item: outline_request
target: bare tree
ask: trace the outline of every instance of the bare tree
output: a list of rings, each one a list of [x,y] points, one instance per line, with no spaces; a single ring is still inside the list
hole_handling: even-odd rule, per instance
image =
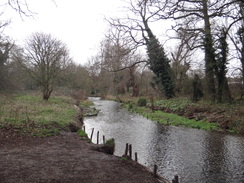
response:
[[[65,44],[59,40],[53,37],[49,34],[39,33],[33,33],[27,40],[24,54],[25,58],[23,65],[32,78],[38,82],[42,87],[43,96],[43,100],[48,100],[53,90],[55,83],[55,79],[60,73],[60,72],[65,70],[68,66],[71,60],[69,56],[69,52]]]
[[[17,12],[22,18],[23,14],[25,16],[31,16],[33,13],[29,8],[28,4],[26,0],[6,0],[5,5],[8,5],[9,6]]]
[[[131,0],[127,3],[129,4],[128,9],[132,16],[128,15],[123,19],[115,20],[111,21],[111,25],[118,27],[122,27],[124,32],[130,35],[131,39],[139,46],[143,45],[147,47],[148,60],[147,60],[149,67],[154,73],[156,77],[159,82],[163,87],[164,93],[167,98],[171,98],[175,96],[174,90],[174,86],[172,76],[172,70],[169,63],[171,61],[167,57],[163,47],[153,32],[149,25],[151,22],[155,21],[154,17],[158,14],[158,10],[153,6],[157,1],[142,0],[138,0],[134,1]],[[160,3],[164,4],[165,2]]]
[[[9,6],[18,13],[21,17],[26,16],[33,16],[35,14],[29,7],[29,5],[28,0],[3,0],[2,4],[0,5],[5,6]],[[50,0],[55,4],[56,4],[55,1],[56,0]]]
[[[236,28],[229,32],[227,32],[230,39],[234,46],[234,50],[231,50],[233,54],[232,56],[234,60],[239,60],[240,66],[240,67],[234,69],[241,73],[241,99],[244,95],[244,18],[242,18],[242,20],[236,23],[235,27]],[[237,13],[243,17],[244,17],[244,4],[243,2],[239,2],[236,6]]]
[[[102,82],[103,78],[98,76],[101,74],[101,63],[100,56],[98,55],[91,57],[88,61],[85,68],[88,73],[89,79],[91,80],[90,93],[95,96],[98,95],[98,92],[101,92],[100,84],[102,83],[105,84]]]
[[[199,41],[198,34],[190,34],[185,32],[185,28],[187,27],[189,28],[187,24],[184,24],[184,29],[180,29],[176,31],[176,35],[172,37],[171,35],[169,41],[172,39],[176,39],[177,43],[175,47],[171,52],[172,68],[174,72],[175,90],[179,94],[189,94],[189,87],[186,86],[189,84],[188,79],[188,75],[187,73],[190,69],[193,64],[192,59],[192,58],[196,51],[196,47]]]

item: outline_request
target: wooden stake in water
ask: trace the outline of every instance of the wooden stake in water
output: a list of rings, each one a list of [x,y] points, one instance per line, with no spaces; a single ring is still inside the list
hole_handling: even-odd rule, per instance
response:
[[[125,154],[127,157],[128,153],[128,143],[126,143]]]
[[[130,143],[129,148],[129,156],[131,160],[132,158],[132,145]]]
[[[172,183],[179,183],[179,180],[178,175],[175,175],[174,180],[173,178]]]
[[[103,134],[103,144],[105,144],[105,136]]]
[[[97,133],[97,144],[99,144],[99,130]]]
[[[158,166],[156,165],[154,165],[154,169],[153,173],[154,177],[157,177],[157,172]]]
[[[135,152],[135,161],[137,162],[138,161],[137,156],[137,152]]]
[[[93,132],[94,134],[94,128],[92,128],[91,137],[90,138],[92,142]]]

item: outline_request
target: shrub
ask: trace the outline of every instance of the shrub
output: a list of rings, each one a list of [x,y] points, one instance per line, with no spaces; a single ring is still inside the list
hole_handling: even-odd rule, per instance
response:
[[[142,107],[147,105],[147,100],[144,98],[139,98],[137,102],[137,105]]]
[[[133,104],[129,103],[128,108],[129,110],[133,109]]]

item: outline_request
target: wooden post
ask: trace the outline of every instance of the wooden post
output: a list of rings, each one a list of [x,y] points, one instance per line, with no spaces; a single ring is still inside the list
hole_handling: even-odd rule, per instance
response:
[[[99,144],[99,130],[97,133],[97,144]]]
[[[84,132],[86,132],[85,127],[86,126],[83,126]]]
[[[157,177],[157,170],[158,166],[156,165],[154,165],[154,169],[153,173],[154,177]]]
[[[179,183],[178,175],[175,175],[174,180],[173,178],[172,183]]]
[[[132,158],[132,145],[130,143],[129,148],[129,156],[131,160]]]
[[[135,161],[137,162],[138,161],[137,156],[137,152],[135,152]]]
[[[92,142],[93,132],[94,134],[94,128],[92,128],[91,137],[90,138]]]
[[[125,154],[127,157],[128,153],[128,143],[126,143]]]
[[[178,176],[177,174],[175,177],[175,182],[178,183],[179,183]]]
[[[103,134],[103,144],[105,144],[105,136]]]

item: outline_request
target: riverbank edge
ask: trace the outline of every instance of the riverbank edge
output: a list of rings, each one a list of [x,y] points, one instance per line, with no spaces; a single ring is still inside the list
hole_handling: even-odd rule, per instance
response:
[[[158,180],[161,182],[168,183],[170,183],[170,181],[161,176],[160,177],[157,173],[157,166],[156,164],[153,168],[153,171],[148,168],[149,167],[144,166],[135,160],[134,160],[127,155],[117,156],[113,154],[111,155],[118,158],[122,161],[128,161],[133,163],[131,164],[136,164],[139,166],[140,166],[152,175]],[[79,107],[83,113],[82,112],[83,118],[83,119],[87,117],[96,116],[101,111],[92,106],[95,105],[90,101],[84,100],[86,101],[81,101]],[[101,144],[98,144],[92,143],[92,139],[88,137],[88,134],[87,134],[83,124],[82,128],[78,130],[78,134],[81,138],[81,140],[85,141],[89,144],[91,144],[93,150],[101,152],[106,154],[110,154],[111,153],[107,153],[100,149],[102,149],[106,146],[107,141],[110,141],[111,139],[106,140],[105,143]],[[115,142],[114,147],[116,143],[117,142]]]
[[[5,166],[0,167],[0,182],[12,182],[13,177],[20,182],[26,180],[26,175],[31,175],[29,181],[43,181],[44,179],[48,181],[52,180],[60,180],[57,182],[64,182],[61,180],[68,180],[64,177],[70,177],[74,178],[77,182],[81,180],[87,182],[93,182],[93,179],[87,175],[95,176],[94,182],[100,182],[100,175],[107,177],[111,180],[119,178],[122,181],[126,181],[133,177],[134,180],[134,175],[138,176],[140,175],[146,177],[142,182],[155,182],[169,183],[169,181],[163,181],[158,177],[154,177],[152,173],[145,167],[133,161],[123,161],[120,157],[113,155],[101,155],[106,153],[97,152],[92,149],[98,145],[90,143],[86,143],[86,138],[82,140],[76,132],[72,132],[62,131],[59,135],[46,137],[41,137],[21,136],[13,132],[5,131],[0,130],[0,143],[1,147],[0,154],[6,154],[8,151],[8,157],[2,156],[0,162],[11,167],[6,169]],[[58,171],[61,169],[68,169],[63,173],[58,175],[58,177],[50,172],[47,177],[39,176],[38,172],[34,171],[35,177],[30,172],[31,169],[35,170],[38,165],[42,167],[41,172],[46,171],[43,167],[48,166],[47,169]],[[52,161],[49,156],[43,155],[40,153],[36,154],[35,149],[38,149],[38,152],[45,152],[44,147],[47,151],[47,146],[53,147],[52,148],[48,148],[48,151],[53,148],[55,149],[52,155],[55,157]],[[69,155],[65,153],[66,151],[75,154],[81,154],[81,157],[87,158],[85,159],[75,157],[72,164],[70,168],[65,165],[72,159]],[[81,172],[73,177],[68,170],[75,169],[79,169],[83,167]],[[22,158],[22,153],[24,158],[28,158],[28,162],[23,164],[19,167],[18,161],[25,161]],[[41,159],[40,164],[32,165],[31,162],[38,161],[35,159]],[[109,171],[112,167],[118,174],[116,175]],[[15,159],[16,154],[19,157],[16,161],[9,157],[15,156],[12,158]],[[61,157],[63,163],[57,163]],[[124,174],[129,169],[131,174]],[[11,177],[11,181],[7,175],[16,175]],[[18,175],[14,170],[19,168]],[[100,168],[95,168],[97,164]],[[88,171],[85,167],[89,166]],[[61,152],[66,148],[65,152]],[[18,154],[13,152],[20,152]],[[80,180],[77,176],[82,178]],[[88,163],[91,162],[92,166]],[[67,163],[65,162],[67,157]],[[65,167],[62,167],[64,163]],[[113,182],[112,180],[107,182]],[[31,164],[27,166],[26,164]],[[91,168],[93,166],[95,169]],[[77,161],[74,160],[80,159]],[[42,164],[45,163],[45,166]]]
[[[127,155],[118,156],[113,154],[107,153],[100,149],[103,147],[105,147],[108,141],[111,141],[111,139],[106,140],[104,144],[98,144],[92,143],[92,140],[87,136],[89,135],[85,132],[86,131],[81,129],[77,132],[81,139],[81,140],[87,142],[87,144],[89,144],[92,150],[100,152],[106,154],[108,154],[119,159],[121,161],[125,162],[129,162],[133,165],[135,165],[141,167],[142,170],[145,170],[156,179],[160,181],[162,183],[170,183],[170,181],[161,176],[160,177],[157,173],[157,166],[154,166],[154,170],[151,170],[147,167],[141,164],[135,160],[134,160]],[[116,143],[115,141],[114,148],[115,148]]]
[[[199,129],[209,131],[220,133],[238,135],[244,136],[244,118],[240,116],[244,111],[244,106],[242,111],[240,110],[239,120],[238,115],[234,116],[234,120],[236,119],[240,122],[237,122],[241,126],[235,127],[228,127],[229,124],[235,123],[231,117],[224,113],[224,110],[220,109],[215,110],[212,115],[221,114],[213,119],[208,117],[211,116],[211,110],[214,106],[213,104],[203,104],[203,106],[199,105],[198,103],[184,104],[180,106],[175,108],[171,108],[170,106],[159,106],[155,105],[158,101],[147,103],[147,105],[142,107],[137,105],[137,103],[140,98],[133,98],[123,97],[117,98],[112,96],[108,96],[103,99],[108,100],[116,101],[120,103],[122,107],[130,111],[138,114],[151,120],[165,125],[180,126]],[[176,117],[177,121],[171,119]],[[161,100],[164,101],[173,101],[171,100]],[[163,115],[165,119],[161,119]],[[176,103],[172,105],[178,105]],[[231,114],[232,116],[236,114]]]
[[[97,115],[98,111],[94,110],[94,108],[91,109],[91,110],[83,106],[85,108],[80,108],[80,106],[73,105],[71,104],[70,106],[72,111],[73,110],[77,112],[76,113],[70,122],[65,125],[66,126],[60,127],[59,125],[51,124],[47,128],[51,127],[51,131],[47,131],[47,133],[39,135],[35,130],[36,130],[36,126],[30,126],[35,123],[28,121],[27,120],[28,123],[19,126],[14,124],[0,124],[0,143],[1,147],[5,147],[3,146],[9,143],[9,145],[17,143],[24,144],[28,141],[28,143],[32,144],[33,143],[34,148],[35,146],[35,141],[44,141],[44,142],[49,140],[49,138],[62,138],[62,134],[66,133],[70,133],[79,135],[78,131],[82,128],[83,121],[82,121],[85,116]],[[128,166],[136,166],[140,167],[140,170],[146,172],[143,170],[145,170],[153,177],[153,175],[151,171],[146,167],[140,164],[130,160],[126,160]],[[98,147],[98,145],[86,142],[89,147],[89,148],[94,147]],[[117,156],[113,155],[108,159],[113,159],[115,156],[118,160],[122,161],[126,161]],[[163,178],[159,176],[153,178],[155,178],[155,180],[160,180],[164,180],[164,182],[169,182]],[[46,128],[38,128],[38,130],[46,130]],[[34,129],[34,133],[30,132]],[[50,123],[54,123],[51,120]],[[20,148],[22,148],[21,145]]]

